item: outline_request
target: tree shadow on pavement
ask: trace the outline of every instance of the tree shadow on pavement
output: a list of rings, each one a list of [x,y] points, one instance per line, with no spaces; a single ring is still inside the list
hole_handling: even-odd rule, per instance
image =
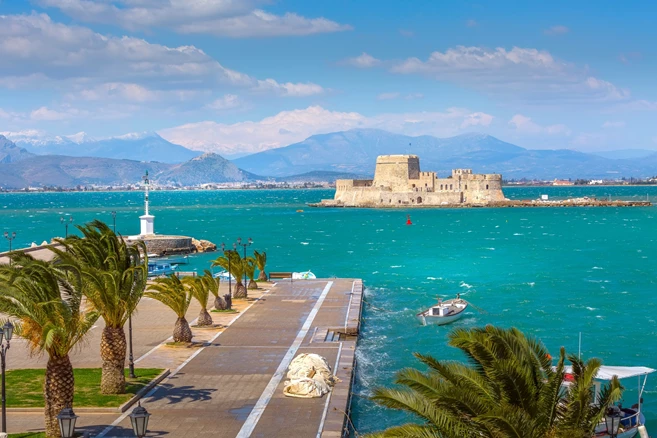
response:
[[[194,401],[206,401],[211,399],[212,393],[218,390],[214,388],[197,388],[191,385],[183,386],[175,386],[171,384],[162,384],[154,394],[145,400],[149,403],[154,403],[166,401],[170,404]]]

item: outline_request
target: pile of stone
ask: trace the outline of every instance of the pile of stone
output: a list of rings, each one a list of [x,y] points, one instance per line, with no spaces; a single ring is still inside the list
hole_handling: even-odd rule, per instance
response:
[[[196,248],[196,252],[213,252],[217,250],[217,245],[207,240],[197,240],[199,239],[192,238],[192,245]]]

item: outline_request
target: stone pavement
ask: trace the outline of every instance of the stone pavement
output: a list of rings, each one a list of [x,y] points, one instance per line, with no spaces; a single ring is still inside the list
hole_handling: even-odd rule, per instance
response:
[[[152,414],[149,425],[149,436],[185,437],[190,436],[229,437],[341,437],[348,406],[356,341],[355,337],[335,334],[339,331],[357,332],[361,304],[362,282],[342,279],[280,282],[205,347],[197,351],[191,359],[147,395],[142,404]],[[285,371],[291,359],[301,352],[314,352],[326,357],[330,364],[338,363],[335,372],[340,379],[330,395],[316,399],[287,398],[282,395]],[[79,420],[84,430],[100,437],[132,436],[127,412],[113,421],[106,415],[90,415]],[[111,429],[104,426],[113,423]]]

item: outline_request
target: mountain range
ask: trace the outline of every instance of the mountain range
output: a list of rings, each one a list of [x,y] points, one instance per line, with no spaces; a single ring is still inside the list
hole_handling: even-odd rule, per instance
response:
[[[613,159],[566,149],[548,150],[533,150],[523,148],[484,134],[471,133],[448,138],[425,136],[412,137],[374,129],[354,129],[347,131],[312,136],[301,142],[284,147],[266,151],[240,158],[233,161],[238,167],[247,171],[278,177],[316,171],[346,172],[373,175],[377,155],[386,154],[414,154],[419,156],[422,170],[436,171],[441,175],[450,175],[453,168],[470,168],[476,173],[501,173],[505,179],[534,178],[544,179],[567,178],[589,178],[644,177],[657,175],[657,151],[649,155],[630,159]]]
[[[202,154],[202,152],[190,150],[182,146],[171,143],[153,132],[133,133],[121,136],[98,140],[88,136],[83,132],[68,136],[47,136],[37,131],[28,131],[24,132],[7,132],[3,134],[17,145],[36,155],[61,155],[75,157],[91,157],[121,159],[140,161],[156,161],[166,163],[179,163],[190,160]]]
[[[520,147],[483,134],[467,134],[443,139],[430,136],[411,137],[373,129],[352,130],[312,136],[301,142],[239,158],[231,162],[214,153],[202,154],[171,143],[155,134],[134,134],[96,141],[82,133],[66,137],[43,137],[29,133],[11,133],[18,144],[0,134],[0,186],[10,188],[33,186],[124,185],[140,181],[144,171],[148,170],[154,182],[186,186],[208,183],[242,182],[259,180],[297,182],[333,181],[337,178],[363,178],[373,175],[377,155],[386,154],[415,154],[419,156],[422,170],[436,171],[441,176],[449,175],[454,168],[470,168],[476,173],[501,173],[505,179],[535,178],[539,179],[645,177],[657,175],[657,152],[645,150],[628,150],[591,154],[564,149],[554,150],[533,150]]]

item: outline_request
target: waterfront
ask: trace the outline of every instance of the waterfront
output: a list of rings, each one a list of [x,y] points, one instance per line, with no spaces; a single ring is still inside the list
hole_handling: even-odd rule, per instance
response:
[[[413,317],[416,311],[432,303],[436,295],[451,296],[457,292],[489,313],[483,315],[473,311],[457,324],[464,327],[491,323],[518,327],[540,337],[555,355],[561,344],[576,353],[578,332],[582,331],[584,357],[599,356],[609,365],[646,365],[657,369],[656,308],[652,298],[655,282],[655,207],[626,209],[604,208],[548,209],[404,210],[342,210],[306,209],[304,205],[332,195],[332,190],[153,192],[150,197],[156,232],[189,235],[229,245],[237,236],[254,238],[254,249],[267,250],[270,270],[313,270],[318,276],[363,277],[367,289],[362,336],[358,353],[357,395],[365,396],[374,385],[388,384],[397,368],[416,364],[410,353],[418,351],[446,358],[459,358],[452,349],[445,347],[445,335],[451,327],[420,327]],[[143,196],[138,192],[86,193],[1,194],[3,231],[17,231],[14,248],[65,234],[58,217],[70,213],[77,224],[96,218],[112,223],[111,210],[117,210],[117,230],[125,234],[137,234]],[[657,197],[657,187],[617,187],[507,188],[504,193],[511,199],[535,198],[546,192],[550,197],[589,196],[644,200],[647,194]],[[370,431],[402,420],[399,414],[377,408],[357,396],[354,406],[354,421],[359,431]],[[657,427],[657,376],[650,376],[645,397],[649,431]],[[192,268],[203,269],[216,254],[194,256]],[[625,405],[636,403],[631,392],[627,390]],[[405,226],[406,212],[410,212],[414,226]]]

